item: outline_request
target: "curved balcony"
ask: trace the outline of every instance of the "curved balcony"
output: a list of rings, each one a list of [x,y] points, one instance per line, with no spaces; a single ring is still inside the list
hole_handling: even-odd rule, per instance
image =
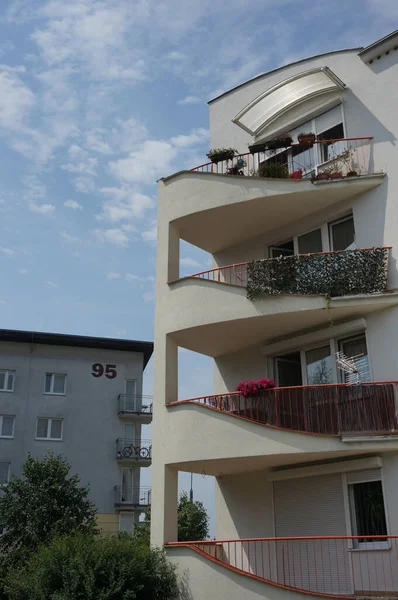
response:
[[[166,549],[171,551],[170,556],[180,547],[188,548],[215,563],[231,571],[283,589],[315,596],[325,596],[341,598],[372,597],[396,598],[398,594],[398,535],[384,535],[380,536],[323,536],[235,539],[225,540],[180,542],[170,542],[166,544]],[[209,578],[204,580],[203,585],[212,580],[209,573]],[[264,588],[264,597],[273,597],[268,594]],[[195,565],[191,563],[192,571]]]
[[[207,163],[189,171],[183,171],[161,179],[159,183],[159,202],[167,217],[178,229],[180,238],[213,254],[223,249],[276,229],[367,191],[381,184],[384,176],[383,172],[375,172],[372,153],[372,138],[328,140],[314,145],[328,149],[323,155],[311,154],[312,148],[300,153],[298,144],[285,151],[264,152],[253,155],[247,153],[216,163]],[[349,170],[345,162],[356,167]],[[239,167],[239,161],[243,161],[243,167]],[[340,158],[348,154],[351,158]]]
[[[365,436],[384,435],[396,435],[398,431],[397,408],[396,409],[398,382],[374,382],[355,384],[336,384],[273,388],[258,392],[254,395],[245,396],[238,392],[227,393],[182,400],[168,404],[169,407],[191,403],[197,404],[213,411],[220,412],[236,418],[246,420],[273,428],[302,433],[342,437],[344,440],[357,439],[359,433]]]
[[[170,283],[170,304],[162,319],[162,326],[180,346],[214,357],[243,349],[251,345],[267,342],[311,328],[327,326],[332,322],[358,318],[397,304],[398,294],[387,292],[387,271],[388,247],[313,254],[267,259],[223,267],[195,274]]]

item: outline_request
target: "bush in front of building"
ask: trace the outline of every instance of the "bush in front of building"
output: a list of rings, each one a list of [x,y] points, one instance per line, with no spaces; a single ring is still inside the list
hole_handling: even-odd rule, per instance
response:
[[[53,598],[59,600],[75,600],[83,598],[89,600],[173,600],[178,598],[178,584],[174,566],[169,562],[163,550],[151,548],[127,534],[103,537],[86,534],[77,534],[73,536],[56,537],[49,544],[41,546],[36,553],[32,554],[24,566],[10,570],[5,581],[5,589],[9,600],[40,600]]]

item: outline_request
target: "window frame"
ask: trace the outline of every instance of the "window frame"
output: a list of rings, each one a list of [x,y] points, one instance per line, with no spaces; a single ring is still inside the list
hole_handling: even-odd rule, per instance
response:
[[[0,478],[0,489],[3,487],[8,485],[10,478],[10,469],[11,463],[9,462],[4,461],[0,461],[0,464],[3,464],[8,465],[7,474],[7,478],[5,482],[2,482]]]
[[[346,517],[348,520],[348,528],[350,536],[355,537],[357,529],[354,494],[353,485],[347,482],[347,473],[344,473],[343,482],[343,488],[346,499],[347,506],[346,509]],[[385,541],[375,542],[362,542],[352,539],[349,542],[349,549],[353,551],[366,551],[389,550],[391,547],[391,543],[389,539]],[[389,536],[389,523],[386,498],[383,474],[382,469],[380,475],[380,479],[375,479],[371,481],[380,481],[382,490],[384,508],[384,512],[386,524],[386,535]],[[365,476],[362,480],[355,482],[357,483],[371,483]]]
[[[1,414],[0,417],[0,439],[12,439],[14,438],[15,426],[15,415]],[[13,418],[12,433],[11,435],[2,435],[1,431],[2,431],[4,417]]]
[[[333,235],[332,231],[334,226],[349,220],[353,220],[354,230],[354,240],[355,248],[357,248],[356,241],[355,225],[354,216],[352,212],[350,215],[348,215],[327,223],[328,229],[329,239],[329,243],[330,251],[335,251],[333,247]]]
[[[370,379],[368,383],[373,381],[372,372],[372,367],[370,357],[368,340],[367,331],[365,330],[362,332],[354,335],[343,337],[338,337],[336,340],[336,346],[338,350],[342,350],[342,343],[347,342],[354,341],[361,338],[365,338],[365,342],[367,351],[367,355],[369,367],[369,375]],[[349,383],[345,381],[343,370],[337,369],[338,373],[339,383],[345,383],[343,384]]]
[[[67,374],[65,373],[61,373],[47,372],[45,373],[44,384],[44,394],[49,395],[64,396],[66,395],[67,383]],[[55,376],[61,376],[59,375],[64,376],[64,391],[62,392],[54,392],[54,386]],[[50,391],[46,391],[46,381],[48,376],[51,376],[51,382]]]
[[[36,419],[36,423],[35,440],[40,441],[53,441],[58,442],[63,441],[64,425],[64,418],[60,417],[50,417],[38,416]],[[51,429],[52,421],[61,421],[61,436],[58,438],[54,438],[50,437],[51,435]],[[38,431],[38,422],[40,419],[47,420],[47,437],[38,437],[37,433]]]
[[[12,374],[13,378],[12,385],[12,389],[0,388],[0,392],[3,393],[13,393],[15,388],[15,375],[16,371],[11,369],[0,369],[0,373],[4,373],[6,374],[5,381],[6,386],[8,383],[9,375]]]

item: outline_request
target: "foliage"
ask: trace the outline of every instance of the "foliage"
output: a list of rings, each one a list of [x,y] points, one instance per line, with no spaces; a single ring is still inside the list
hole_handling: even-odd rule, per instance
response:
[[[275,386],[275,381],[272,379],[263,378],[256,381],[251,380],[249,381],[242,381],[236,386],[235,390],[241,392],[242,395],[245,396],[256,394],[257,392],[276,387]]]
[[[203,540],[207,538],[209,534],[209,518],[206,510],[202,502],[198,501],[191,502],[186,492],[182,492],[180,496],[178,507],[178,541]]]
[[[287,178],[289,174],[288,172],[288,168],[287,164],[283,164],[278,162],[265,161],[259,165],[259,176],[267,178]]]
[[[96,508],[88,498],[88,487],[80,487],[78,475],[68,476],[70,465],[61,455],[56,456],[49,451],[42,459],[33,458],[29,455],[22,465],[23,478],[13,477],[3,491],[0,501],[0,518],[5,530],[0,540],[0,571],[2,575],[12,566],[22,564],[28,557],[30,552],[35,551],[41,544],[46,543],[54,536],[69,534],[73,532],[96,533]]]
[[[186,492],[182,492],[179,499],[178,506],[178,541],[186,541],[203,540],[207,538],[209,534],[209,520],[206,509],[201,501],[195,501],[191,502]],[[145,513],[145,520],[135,530],[134,537],[149,545],[150,539],[150,530],[151,512],[149,507]]]
[[[170,600],[178,598],[178,587],[175,569],[167,559],[163,551],[141,543],[127,534],[116,536],[97,537],[89,534],[78,534],[74,536],[56,537],[46,546],[41,546],[22,568],[11,570],[6,579],[6,588],[9,600],[78,600]]]
[[[248,269],[247,298],[256,299],[266,295],[277,294],[313,294],[334,297],[348,295],[377,293],[387,291],[387,271],[388,249],[382,248],[349,250],[342,252],[322,253],[283,257],[279,257],[269,260],[261,260],[249,262]]]
[[[208,157],[215,156],[226,153],[230,155],[230,159],[231,158],[236,154],[239,152],[234,148],[217,148],[215,149],[210,149],[207,155]]]

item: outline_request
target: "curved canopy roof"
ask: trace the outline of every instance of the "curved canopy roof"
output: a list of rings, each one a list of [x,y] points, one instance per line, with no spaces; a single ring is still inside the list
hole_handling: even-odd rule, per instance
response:
[[[233,122],[255,137],[266,137],[284,129],[288,129],[298,121],[315,113],[324,110],[341,100],[341,92],[346,85],[327,67],[321,67],[303,72],[289,78],[268,89],[252,101],[235,116]]]

